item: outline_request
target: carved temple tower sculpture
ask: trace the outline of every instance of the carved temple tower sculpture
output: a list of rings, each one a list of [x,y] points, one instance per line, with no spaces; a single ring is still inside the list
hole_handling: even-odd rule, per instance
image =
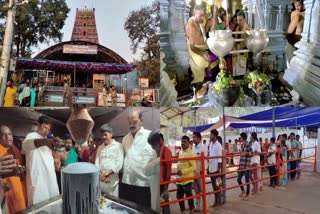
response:
[[[71,40],[76,40],[87,41],[99,44],[99,41],[96,27],[95,14],[95,9],[86,9],[88,8],[83,9],[79,9],[77,8],[76,14],[76,18],[75,20],[71,38]]]

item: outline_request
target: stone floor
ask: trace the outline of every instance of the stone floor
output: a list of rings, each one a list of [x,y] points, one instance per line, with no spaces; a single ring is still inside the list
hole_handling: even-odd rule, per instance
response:
[[[226,197],[227,202],[223,206],[218,208],[219,209],[208,208],[208,213],[231,214],[244,214],[248,213],[265,214],[286,214],[290,213],[311,214],[320,214],[320,174],[311,172],[312,169],[307,169],[303,170],[302,175],[299,180],[289,181],[285,188],[274,188],[268,187],[269,181],[265,180],[263,183],[263,192],[259,192],[255,195],[250,197],[248,201],[241,200],[238,196],[240,192],[239,188],[232,189],[228,191]],[[173,214],[180,213],[178,204],[175,204],[170,207]],[[207,198],[208,206],[212,205],[214,200],[214,196],[210,194]],[[236,185],[236,178],[227,180],[227,186]],[[176,199],[175,192],[171,192],[171,200]],[[212,190],[211,185],[207,185],[208,188],[207,192]],[[171,185],[170,188],[175,188],[175,185]],[[202,209],[199,213],[203,213]]]

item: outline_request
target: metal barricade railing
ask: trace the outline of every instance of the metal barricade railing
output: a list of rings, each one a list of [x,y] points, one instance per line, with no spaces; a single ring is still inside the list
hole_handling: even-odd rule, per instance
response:
[[[300,170],[306,168],[311,167],[315,168],[313,170],[315,173],[317,169],[317,146],[312,147],[302,148],[287,150],[285,152],[291,152],[310,149],[314,149],[315,152],[314,155],[286,160],[281,160],[280,156],[282,151],[281,149],[277,149],[274,153],[276,153],[276,164],[270,164],[255,167],[251,167],[243,169],[238,169],[234,171],[224,171],[219,173],[211,174],[206,174],[205,161],[210,160],[208,159],[222,158],[226,159],[227,158],[239,156],[241,154],[237,153],[231,155],[213,156],[209,157],[205,156],[202,151],[201,156],[194,157],[180,158],[173,158],[169,160],[160,160],[161,163],[168,162],[175,162],[185,160],[201,160],[201,174],[199,175],[167,181],[160,182],[160,185],[165,185],[182,181],[198,179],[202,179],[202,193],[198,194],[192,196],[160,203],[161,207],[187,200],[194,198],[198,198],[202,197],[203,203],[203,213],[206,214],[208,213],[207,208],[207,201],[206,196],[212,194],[229,190],[250,184],[253,184],[270,178],[277,177],[277,183],[280,188],[280,180],[281,176],[291,172]],[[272,176],[263,177],[259,179],[229,187],[224,188],[220,188],[218,190],[207,192],[206,184],[211,184],[211,182],[206,182],[207,177],[217,176],[221,176],[229,174],[237,173],[243,171],[250,171],[254,169],[263,169],[263,168],[272,166],[277,165],[277,173]],[[290,170],[282,174],[280,168],[281,164],[285,164],[289,162],[295,161],[312,158],[314,156],[314,163],[312,164],[302,166],[293,170]],[[226,179],[231,179],[239,176],[232,176],[230,177],[226,177]],[[271,152],[262,152],[257,155],[264,154],[268,154]],[[173,192],[177,189],[172,189],[168,192]]]

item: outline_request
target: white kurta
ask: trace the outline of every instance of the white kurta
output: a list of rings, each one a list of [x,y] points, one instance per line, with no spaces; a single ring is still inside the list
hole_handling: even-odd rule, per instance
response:
[[[134,139],[130,131],[123,139],[122,144],[124,149],[125,155],[123,169],[123,175],[122,182],[126,184],[131,185],[143,187],[150,187],[150,182],[148,177],[145,173],[144,170],[149,161],[152,159],[152,151],[153,151],[152,147],[148,144],[147,140],[149,135],[151,131],[147,130],[142,127],[136,134]]]
[[[118,142],[114,140],[113,140],[111,144],[107,146],[103,145],[103,144],[98,148],[96,156],[95,164],[100,170],[100,171],[104,172],[110,169],[115,173],[109,175],[110,182],[108,183],[100,182],[101,191],[115,196],[115,197],[119,197],[118,184],[119,186],[119,171],[122,169],[124,154],[122,145]]]
[[[159,213],[160,213],[160,168],[160,157],[158,157],[154,149],[153,151],[153,155],[152,159],[147,165],[145,169],[145,174],[148,176],[150,176],[150,182],[151,200],[151,205],[152,209]]]
[[[36,132],[33,132],[28,134],[22,144],[22,150],[26,156],[26,177],[27,185],[28,203],[28,207],[33,205],[49,199],[55,196],[59,195],[59,191],[55,172],[54,161],[53,155],[51,150],[46,146],[42,146],[38,148],[35,147],[34,142],[35,139],[44,139],[41,135]]]

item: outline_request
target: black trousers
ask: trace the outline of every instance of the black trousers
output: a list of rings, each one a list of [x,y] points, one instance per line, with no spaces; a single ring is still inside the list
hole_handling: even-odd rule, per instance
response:
[[[166,206],[161,207],[162,211],[163,214],[170,214],[170,205],[166,205]],[[164,188],[162,184],[160,187],[160,197],[164,191]]]
[[[245,176],[245,179],[246,183],[247,183],[250,181],[249,179],[250,177],[250,171],[248,170],[246,171],[244,171],[238,172],[238,178],[237,180],[239,185],[242,185],[242,177]],[[247,185],[246,194],[247,195],[249,195],[250,191],[250,184],[248,184]],[[244,191],[244,187],[242,186],[240,186],[241,191]]]
[[[151,196],[150,187],[142,187],[131,185],[130,185],[123,183],[119,183],[119,197],[122,199],[124,199],[146,207],[151,208]]]
[[[210,177],[213,189],[215,191],[220,189],[216,184],[216,179],[220,176],[214,176]],[[214,204],[220,205],[221,203],[221,192],[217,192],[219,193],[215,193],[215,200]],[[218,171],[214,172],[208,172],[211,174],[218,173]]]
[[[177,199],[185,198],[184,197],[185,194],[187,198],[193,195],[192,192],[192,183],[190,183],[183,185],[177,184]],[[193,210],[194,208],[194,202],[193,198],[191,199],[189,199],[188,202],[190,210]],[[180,201],[182,202],[179,202],[180,209],[181,211],[185,211],[186,210],[184,201]]]
[[[291,162],[291,166],[290,170],[295,170],[297,165],[297,161],[293,161]],[[296,171],[292,171],[291,173],[290,171],[290,175],[291,179],[294,179],[296,176]]]
[[[269,175],[272,176],[277,174],[276,166],[274,164],[273,166],[269,166]],[[272,186],[276,186],[277,184],[277,176],[270,178],[270,185]]]

